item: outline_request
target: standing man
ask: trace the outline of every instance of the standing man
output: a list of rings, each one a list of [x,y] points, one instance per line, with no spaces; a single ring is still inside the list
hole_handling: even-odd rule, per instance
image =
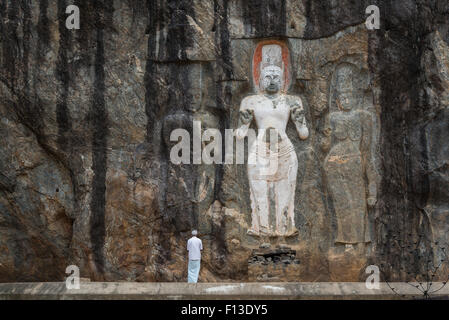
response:
[[[188,283],[195,283],[197,282],[200,269],[201,254],[201,250],[203,249],[202,245],[202,241],[197,237],[197,230],[192,230],[192,237],[188,240],[187,245],[187,250],[189,251],[188,274]]]

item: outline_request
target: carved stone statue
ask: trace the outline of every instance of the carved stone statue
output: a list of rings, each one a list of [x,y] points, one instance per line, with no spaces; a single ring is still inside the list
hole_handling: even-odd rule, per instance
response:
[[[371,155],[372,127],[373,123],[372,116],[369,112],[357,109],[358,104],[357,91],[354,78],[355,72],[355,67],[348,64],[338,66],[331,85],[330,106],[330,112],[326,120],[327,124],[321,146],[323,150],[328,153],[325,159],[324,166],[330,195],[337,219],[337,230],[336,243],[345,244],[347,250],[351,250],[354,244],[370,242],[369,232],[367,226],[367,206],[374,206],[376,202],[376,190],[375,175]]]
[[[238,139],[244,138],[252,121],[255,121],[258,131],[256,139],[249,142],[248,161],[247,169],[250,188],[252,215],[252,224],[247,234],[258,236],[291,236],[297,234],[294,218],[294,202],[298,164],[297,157],[293,146],[286,134],[286,129],[289,118],[295,123],[300,139],[307,139],[309,134],[301,100],[298,96],[288,95],[284,91],[285,86],[284,65],[281,45],[269,44],[262,47],[260,67],[259,92],[243,99],[240,106],[239,128],[235,134]],[[276,169],[272,172],[267,172],[265,167],[272,165]],[[276,132],[276,139],[272,139],[272,132]],[[274,224],[269,220],[275,220]]]

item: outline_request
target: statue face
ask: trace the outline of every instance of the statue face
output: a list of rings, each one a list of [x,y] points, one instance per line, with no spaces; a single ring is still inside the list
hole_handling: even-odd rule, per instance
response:
[[[340,104],[341,108],[345,111],[349,111],[353,108],[355,101],[352,91],[346,90],[348,91],[339,91],[337,94],[337,98]]]
[[[354,90],[352,79],[352,73],[348,72],[347,74],[342,72],[339,76],[337,81],[338,81],[336,90],[338,91],[336,93],[339,105],[343,110],[347,111],[351,110],[356,102],[354,95]]]
[[[282,70],[278,67],[274,66],[270,66],[263,69],[261,75],[261,83],[260,81],[261,89],[262,91],[266,91],[267,93],[272,94],[277,93],[280,89],[281,88]]]

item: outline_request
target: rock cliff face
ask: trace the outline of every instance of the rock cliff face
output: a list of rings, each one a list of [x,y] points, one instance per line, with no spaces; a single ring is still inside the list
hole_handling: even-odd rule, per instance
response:
[[[192,228],[198,228],[204,249],[200,281],[357,281],[366,279],[365,266],[376,263],[387,280],[405,280],[426,270],[426,260],[444,261],[449,233],[449,3],[445,0],[338,1],[286,0],[206,0],[128,1],[4,0],[0,7],[0,282],[63,280],[67,265],[77,264],[83,277],[108,281],[186,281],[186,243]],[[289,238],[258,238],[246,234],[252,217],[246,165],[216,164],[175,164],[170,161],[170,149],[177,143],[170,140],[170,133],[178,127],[193,132],[193,121],[200,121],[202,129],[218,128],[225,137],[225,129],[237,129],[240,101],[254,92],[252,61],[255,48],[263,40],[279,40],[289,48],[292,81],[289,92],[302,98],[310,133],[308,140],[300,141],[291,123],[286,130],[295,148],[299,162],[295,199],[295,221],[300,234]],[[341,240],[340,234],[349,235],[352,221],[345,214],[362,216],[364,241]],[[367,30],[365,8],[372,4],[380,7],[380,30]],[[76,4],[80,10],[80,30],[66,29],[66,6]],[[346,94],[348,111],[340,94]],[[356,152],[357,160],[347,160]],[[440,271],[447,274],[447,264]]]

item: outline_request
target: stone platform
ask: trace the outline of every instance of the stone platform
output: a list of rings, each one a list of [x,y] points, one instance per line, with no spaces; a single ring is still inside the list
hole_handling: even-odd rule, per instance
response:
[[[251,300],[264,299],[268,300],[277,299],[299,300],[306,299],[333,299],[346,300],[355,299],[359,300],[376,299],[424,299],[423,294],[417,289],[406,283],[389,283],[399,294],[395,294],[386,283],[380,283],[380,289],[367,289],[364,283],[349,282],[319,283],[272,283],[199,283],[195,284],[181,283],[147,283],[125,282],[82,282],[79,289],[67,289],[64,282],[47,282],[45,283],[0,283],[0,300],[21,299],[63,300],[92,299],[141,299],[154,300],[171,299],[234,300],[247,299]],[[430,299],[449,299],[449,284],[441,290],[431,294]],[[430,291],[437,290],[442,284],[434,283]]]

